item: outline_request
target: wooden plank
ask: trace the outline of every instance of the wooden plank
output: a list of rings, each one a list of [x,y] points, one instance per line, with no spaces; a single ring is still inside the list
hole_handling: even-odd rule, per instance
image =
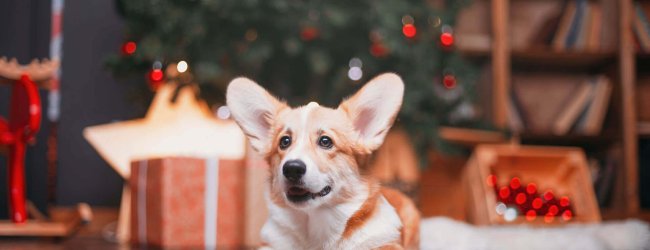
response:
[[[624,164],[621,174],[624,184],[622,198],[618,201],[625,204],[624,209],[628,217],[638,213],[639,209],[638,182],[638,155],[635,95],[635,55],[632,37],[632,32],[629,31],[632,24],[633,8],[632,0],[619,0],[619,55],[620,61],[619,68],[620,72],[622,109],[622,128]]]
[[[493,88],[494,115],[493,119],[496,126],[500,128],[506,128],[508,121],[508,104],[511,69],[510,60],[509,29],[508,23],[509,15],[509,0],[492,0],[491,5],[493,40],[492,48]]]
[[[464,128],[446,127],[439,127],[439,134],[442,139],[455,143],[470,147],[473,147],[480,144],[488,144],[503,143],[508,142],[504,135],[500,132]]]

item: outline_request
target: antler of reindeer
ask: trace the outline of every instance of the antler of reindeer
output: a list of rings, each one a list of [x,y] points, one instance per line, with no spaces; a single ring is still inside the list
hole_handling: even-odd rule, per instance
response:
[[[20,79],[23,74],[28,75],[32,81],[37,82],[41,85],[48,85],[50,77],[51,79],[59,66],[59,62],[57,60],[51,61],[47,59],[40,60],[36,59],[32,60],[28,65],[20,65],[15,58],[9,60],[5,57],[0,57],[0,80],[7,80],[11,81]],[[41,86],[46,87],[48,86]]]

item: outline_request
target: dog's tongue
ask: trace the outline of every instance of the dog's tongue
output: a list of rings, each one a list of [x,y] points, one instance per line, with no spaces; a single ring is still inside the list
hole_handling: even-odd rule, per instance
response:
[[[308,193],[308,190],[301,188],[295,187],[291,187],[288,191],[287,193],[290,195],[304,195]]]

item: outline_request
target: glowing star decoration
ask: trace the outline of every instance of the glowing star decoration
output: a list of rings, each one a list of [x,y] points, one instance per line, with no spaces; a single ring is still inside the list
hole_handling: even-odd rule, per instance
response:
[[[84,136],[99,153],[123,178],[128,179],[130,175],[130,162],[134,160],[173,156],[208,157],[218,156],[222,159],[242,159],[245,155],[245,137],[237,125],[231,120],[217,120],[206,104],[196,100],[194,90],[189,87],[185,87],[181,89],[175,103],[170,102],[176,87],[176,84],[164,84],[157,93],[145,117],[141,119],[87,127],[83,132]]]

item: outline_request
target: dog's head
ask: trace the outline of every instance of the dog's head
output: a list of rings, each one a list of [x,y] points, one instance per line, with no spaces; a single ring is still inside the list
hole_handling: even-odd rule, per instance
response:
[[[324,204],[336,204],[352,198],[362,185],[358,167],[358,160],[369,154],[381,145],[398,112],[402,102],[404,86],[399,76],[388,73],[374,78],[350,98],[344,101],[335,109],[320,106],[314,102],[302,107],[292,108],[274,97],[254,82],[246,78],[236,78],[229,85],[227,91],[227,103],[235,120],[248,137],[253,148],[266,157],[270,165],[271,200],[280,206],[301,209],[318,207]]]

